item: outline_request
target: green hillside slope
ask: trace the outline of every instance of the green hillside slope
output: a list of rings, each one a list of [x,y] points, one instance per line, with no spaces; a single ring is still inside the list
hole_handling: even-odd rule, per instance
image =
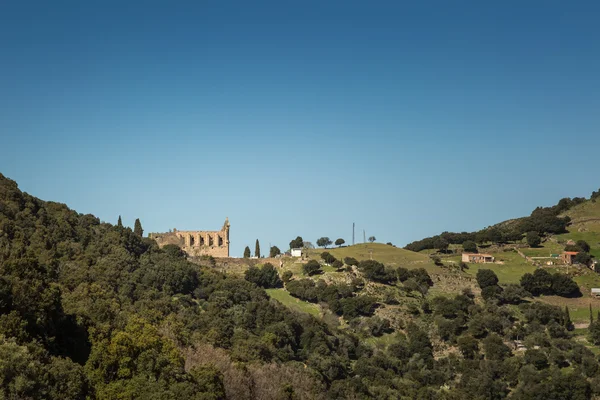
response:
[[[360,261],[363,260],[373,259],[383,263],[389,266],[422,267],[432,265],[430,259],[427,255],[418,253],[389,245],[378,243],[370,243],[368,244],[359,244],[339,248],[317,249],[308,250],[308,255],[312,258],[319,258],[320,254],[325,251],[329,252],[337,258],[341,260],[347,257],[355,258]]]

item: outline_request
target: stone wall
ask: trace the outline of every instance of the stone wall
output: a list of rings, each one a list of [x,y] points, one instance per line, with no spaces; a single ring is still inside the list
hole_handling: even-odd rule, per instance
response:
[[[179,231],[176,229],[166,233],[150,233],[149,237],[153,239],[162,247],[168,244],[173,244],[178,246],[183,250],[191,257],[196,257],[206,255],[217,257],[229,257],[229,235],[230,225],[227,218],[220,231]]]

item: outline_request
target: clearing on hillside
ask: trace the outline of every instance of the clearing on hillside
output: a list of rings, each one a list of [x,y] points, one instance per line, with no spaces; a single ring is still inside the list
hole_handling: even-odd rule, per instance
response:
[[[360,261],[372,259],[381,262],[387,266],[396,267],[402,266],[409,268],[426,267],[424,268],[434,267],[430,259],[427,255],[396,247],[380,243],[364,243],[338,248],[330,248],[326,249],[322,248],[308,250],[308,255],[310,258],[319,259],[321,253],[326,251],[330,253],[339,260],[343,260],[346,257],[351,257]]]

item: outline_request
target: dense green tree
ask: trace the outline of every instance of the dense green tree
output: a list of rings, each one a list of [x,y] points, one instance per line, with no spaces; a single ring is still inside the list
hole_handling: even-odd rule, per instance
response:
[[[574,326],[571,320],[570,315],[569,309],[567,305],[565,305],[564,314],[563,325],[567,330],[571,330],[574,329]]]
[[[337,240],[336,238],[335,245],[339,247],[340,246],[344,244],[345,242],[345,240],[341,238],[338,238]]]
[[[386,271],[385,266],[381,263],[374,260],[362,260],[358,265],[359,271],[363,273],[366,278],[373,281],[384,283],[389,283],[395,279],[395,273],[388,271]]]
[[[524,357],[525,363],[533,365],[537,370],[540,370],[548,368],[549,364],[546,356],[541,350],[537,349],[527,349]]]
[[[277,257],[277,256],[281,254],[281,253],[280,249],[276,246],[272,246],[270,249],[269,256],[271,258]]]
[[[486,359],[502,361],[503,360],[511,355],[510,349],[503,343],[502,338],[495,334],[492,334],[483,340],[483,345]]]
[[[370,240],[368,241],[372,243],[376,241],[376,237],[375,236],[371,236],[367,239]]]
[[[246,258],[250,258],[251,256],[251,252],[249,246],[246,246],[244,250],[244,252],[243,257]]]
[[[293,275],[292,271],[288,270],[287,270],[282,274],[282,278],[281,278],[284,283],[287,283],[292,279]]]
[[[495,272],[489,269],[481,269],[477,271],[476,277],[479,288],[483,289],[490,286],[497,286],[498,282],[498,278],[495,273]]]
[[[572,280],[569,276],[559,273],[555,273],[552,277],[552,281],[551,290],[553,294],[564,297],[576,297],[581,296],[581,293],[579,287],[576,282]]]
[[[475,359],[479,352],[479,346],[477,340],[471,336],[463,336],[458,339],[458,346],[461,353],[465,359]]]
[[[590,342],[596,345],[600,345],[600,320],[595,320],[590,323],[589,328],[589,338]]]
[[[442,237],[438,237],[438,238],[434,240],[434,247],[440,251],[441,252],[446,252],[449,246],[449,242],[446,239]]]
[[[332,244],[332,241],[327,237],[322,237],[318,239],[317,240],[317,246],[327,248],[327,246],[328,246]]]
[[[122,220],[120,215],[119,214],[117,225],[117,227],[122,228],[123,228]]]
[[[346,257],[344,258],[344,262],[346,265],[353,266],[357,266],[359,265],[359,261],[354,258],[350,257]]]
[[[589,253],[591,248],[590,249],[590,245],[584,240],[579,240],[576,242],[576,246],[580,248],[582,252]]]
[[[140,237],[143,237],[143,231],[141,223],[138,217],[135,221],[134,226],[134,234],[135,234]]]
[[[528,231],[526,235],[526,240],[529,246],[533,248],[538,247],[541,243],[541,239],[537,231]]]
[[[587,253],[583,252],[578,252],[574,259],[575,264],[576,263],[577,263],[588,266],[591,262],[592,260],[591,256]]]
[[[320,274],[322,271],[321,267],[318,261],[314,260],[309,260],[308,262],[304,264],[302,268],[305,275],[312,276],[318,274]]]
[[[336,260],[336,259],[333,255],[328,252],[323,252],[321,255],[321,259],[323,259],[325,263],[330,264],[330,265],[334,263]]]
[[[476,253],[479,251],[475,242],[468,240],[470,241],[465,241],[463,244],[462,243],[464,252],[471,253]]]
[[[262,268],[254,267],[250,267],[245,273],[245,279],[263,288],[278,288],[283,286],[282,282],[276,269],[271,263],[265,263]]]
[[[304,248],[304,242],[301,236],[297,236],[295,240],[294,238],[290,243],[290,249],[299,248]]]
[[[259,258],[261,257],[260,248],[259,240],[257,239],[256,238],[255,247],[255,257]]]

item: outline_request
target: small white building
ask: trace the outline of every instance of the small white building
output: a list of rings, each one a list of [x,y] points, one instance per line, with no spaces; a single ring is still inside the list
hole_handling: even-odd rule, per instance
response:
[[[591,295],[596,297],[600,297],[600,288],[592,288],[591,291]]]
[[[293,248],[295,249],[291,249],[291,256],[294,257],[302,257],[302,248]]]

